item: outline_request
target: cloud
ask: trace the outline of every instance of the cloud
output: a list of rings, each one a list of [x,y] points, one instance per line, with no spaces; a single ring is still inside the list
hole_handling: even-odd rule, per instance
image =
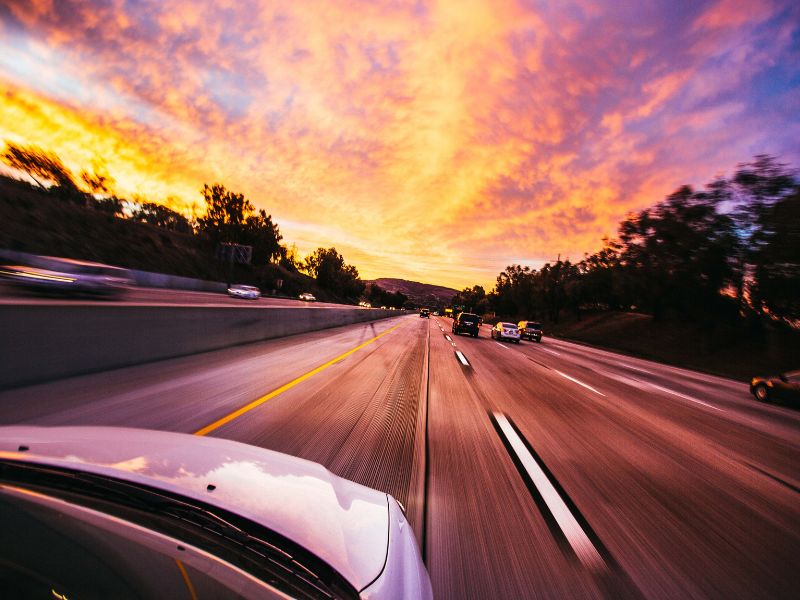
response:
[[[302,2],[160,2],[11,0],[0,8],[0,137],[53,149],[76,171],[100,157],[117,181],[120,193],[197,202],[203,182],[221,181],[273,214],[288,241],[296,240],[302,251],[333,244],[368,277],[395,275],[457,286],[489,284],[511,259],[535,265],[559,255],[577,258],[596,249],[628,211],[650,205],[683,182],[700,183],[758,152],[772,152],[796,163],[797,111],[799,10],[789,1],[605,4],[588,0],[545,4],[507,0]]]

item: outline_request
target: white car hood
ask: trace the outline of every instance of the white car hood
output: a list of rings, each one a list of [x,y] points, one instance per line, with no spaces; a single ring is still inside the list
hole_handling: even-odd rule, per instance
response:
[[[70,468],[105,475],[162,489],[223,508],[270,528],[299,544],[327,562],[359,590],[370,584],[384,569],[388,550],[389,522],[388,498],[386,494],[335,476],[319,464],[276,452],[222,439],[148,430],[106,427],[43,427],[9,426],[0,428],[0,457]],[[20,445],[28,447],[27,451],[19,452]],[[213,491],[206,490],[209,485],[216,486]]]

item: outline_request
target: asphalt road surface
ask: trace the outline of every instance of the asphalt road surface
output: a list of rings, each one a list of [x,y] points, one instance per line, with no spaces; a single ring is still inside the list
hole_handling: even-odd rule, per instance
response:
[[[492,341],[485,326],[478,339],[450,334],[450,319],[410,316],[293,336],[251,345],[0,392],[1,424],[96,424],[154,428],[230,438],[318,461],[339,475],[391,493],[405,505],[423,550],[437,598],[800,598],[800,412],[796,408],[756,403],[741,383],[547,338],[540,344],[526,342],[516,345]]]
[[[252,300],[229,297],[226,293],[202,292],[161,288],[129,287],[119,297],[109,298],[75,297],[60,297],[56,295],[45,295],[29,292],[12,286],[0,280],[0,304],[26,305],[33,304],[64,305],[95,305],[122,304],[130,306],[159,306],[166,305],[173,306],[212,307],[239,306],[272,307],[278,306],[287,307],[307,307],[311,308],[330,307],[341,308],[340,304],[317,302],[307,302],[292,298],[266,297]]]

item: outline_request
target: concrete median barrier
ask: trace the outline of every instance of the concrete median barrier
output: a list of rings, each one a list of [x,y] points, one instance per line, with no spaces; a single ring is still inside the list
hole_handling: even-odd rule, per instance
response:
[[[274,338],[345,325],[399,316],[403,312],[373,309],[310,307],[286,308],[224,307],[138,306],[0,305],[0,388],[7,388],[219,349]]]

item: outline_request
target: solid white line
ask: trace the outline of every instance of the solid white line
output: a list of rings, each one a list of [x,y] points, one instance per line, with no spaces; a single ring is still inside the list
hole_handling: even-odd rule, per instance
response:
[[[553,370],[561,376],[598,394],[605,397],[605,394],[590,386],[558,370]]]
[[[510,349],[507,346],[495,340],[495,343],[499,345],[500,346],[505,349]]]
[[[658,385],[650,382],[643,382],[650,386],[661,391],[666,392],[690,401],[696,403],[700,404],[718,411],[722,411],[724,410],[717,407],[695,398],[667,388]]]
[[[606,566],[599,553],[546,475],[531,454],[505,416],[501,413],[494,412],[494,417],[512,448],[547,505],[553,516],[564,533],[570,545],[584,566],[595,572],[605,570]]]
[[[445,333],[445,337],[448,341],[452,341],[452,340],[449,335],[446,335]]]
[[[466,358],[461,351],[456,351],[455,353],[457,356],[460,362],[465,366],[470,366],[470,365]]]

